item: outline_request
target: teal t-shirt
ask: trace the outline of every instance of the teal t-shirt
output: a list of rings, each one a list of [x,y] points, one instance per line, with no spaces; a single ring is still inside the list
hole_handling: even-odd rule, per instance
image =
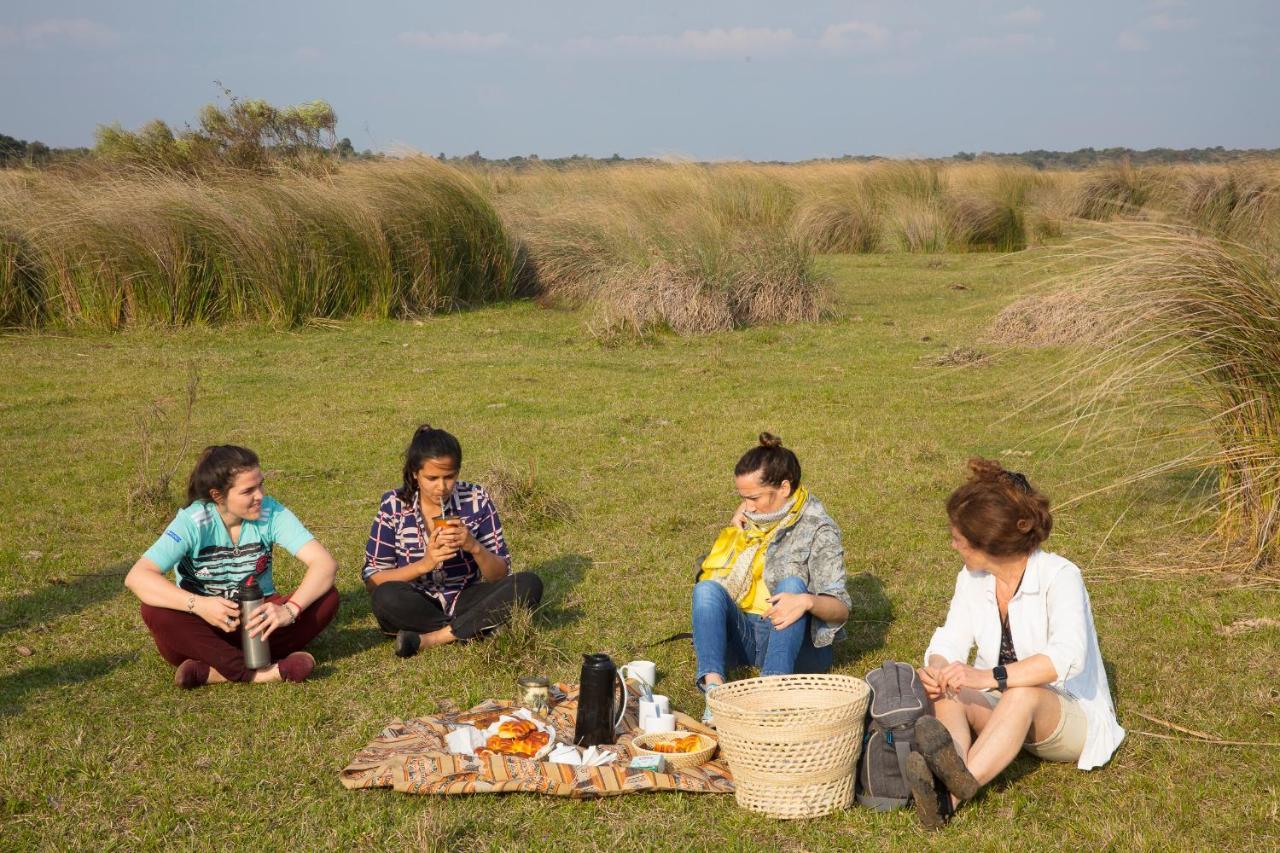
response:
[[[223,595],[250,575],[256,576],[258,584],[267,596],[275,592],[272,576],[272,547],[278,543],[294,555],[314,538],[293,513],[271,497],[264,497],[260,519],[242,521],[238,543],[233,544],[228,531],[215,505],[207,501],[197,501],[179,511],[160,538],[143,554],[165,572],[174,571],[177,585],[187,591],[202,595]]]

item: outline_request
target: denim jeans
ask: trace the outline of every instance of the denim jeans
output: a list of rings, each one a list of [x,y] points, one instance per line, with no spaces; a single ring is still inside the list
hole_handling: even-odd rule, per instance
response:
[[[806,614],[785,629],[778,630],[764,617],[744,612],[730,597],[722,585],[713,581],[701,581],[695,585],[692,598],[692,630],[697,661],[697,683],[700,687],[706,675],[712,673],[725,676],[729,667],[751,665],[759,669],[761,676],[826,672],[831,668],[833,652],[831,645],[819,649],[813,646],[810,630],[810,615]],[[797,577],[787,577],[771,590],[772,594],[808,592],[805,583]]]

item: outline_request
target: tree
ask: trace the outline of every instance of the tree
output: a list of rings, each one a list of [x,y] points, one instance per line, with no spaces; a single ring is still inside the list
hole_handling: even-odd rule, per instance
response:
[[[97,127],[95,151],[106,158],[131,165],[177,170],[196,171],[209,166],[237,168],[262,171],[278,167],[297,168],[323,167],[325,161],[355,154],[349,139],[342,140],[345,145],[335,143],[336,113],[326,101],[318,100],[292,106],[276,107],[261,99],[240,99],[224,88],[228,103],[224,106],[211,103],[201,109],[198,116],[199,128],[189,128],[176,135],[164,121],[153,120],[135,131],[126,130],[117,123]]]

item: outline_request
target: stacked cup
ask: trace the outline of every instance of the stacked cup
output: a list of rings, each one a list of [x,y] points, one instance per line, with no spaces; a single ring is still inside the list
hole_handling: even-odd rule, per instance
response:
[[[646,733],[671,732],[675,730],[675,717],[671,714],[668,696],[654,694],[652,699],[640,699],[639,704],[639,726]]]
[[[670,732],[675,730],[674,714],[672,714],[668,697],[652,693],[656,680],[656,663],[645,660],[636,660],[625,664],[621,669],[624,679],[638,683],[640,687],[639,694],[639,727],[644,732]]]

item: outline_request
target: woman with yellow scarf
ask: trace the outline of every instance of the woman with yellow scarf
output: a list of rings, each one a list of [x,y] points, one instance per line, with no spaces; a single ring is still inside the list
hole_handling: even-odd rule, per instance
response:
[[[826,672],[832,664],[832,641],[842,638],[851,603],[846,587],[841,533],[819,500],[802,487],[800,462],[792,451],[782,446],[779,437],[762,432],[758,445],[742,456],[735,467],[735,484],[742,501],[734,524],[720,533],[710,553],[702,561],[692,600],[692,629],[697,661],[697,685],[705,692],[724,682],[729,667],[752,664],[765,676],[807,672]],[[712,724],[708,710],[704,712],[703,721]]]

